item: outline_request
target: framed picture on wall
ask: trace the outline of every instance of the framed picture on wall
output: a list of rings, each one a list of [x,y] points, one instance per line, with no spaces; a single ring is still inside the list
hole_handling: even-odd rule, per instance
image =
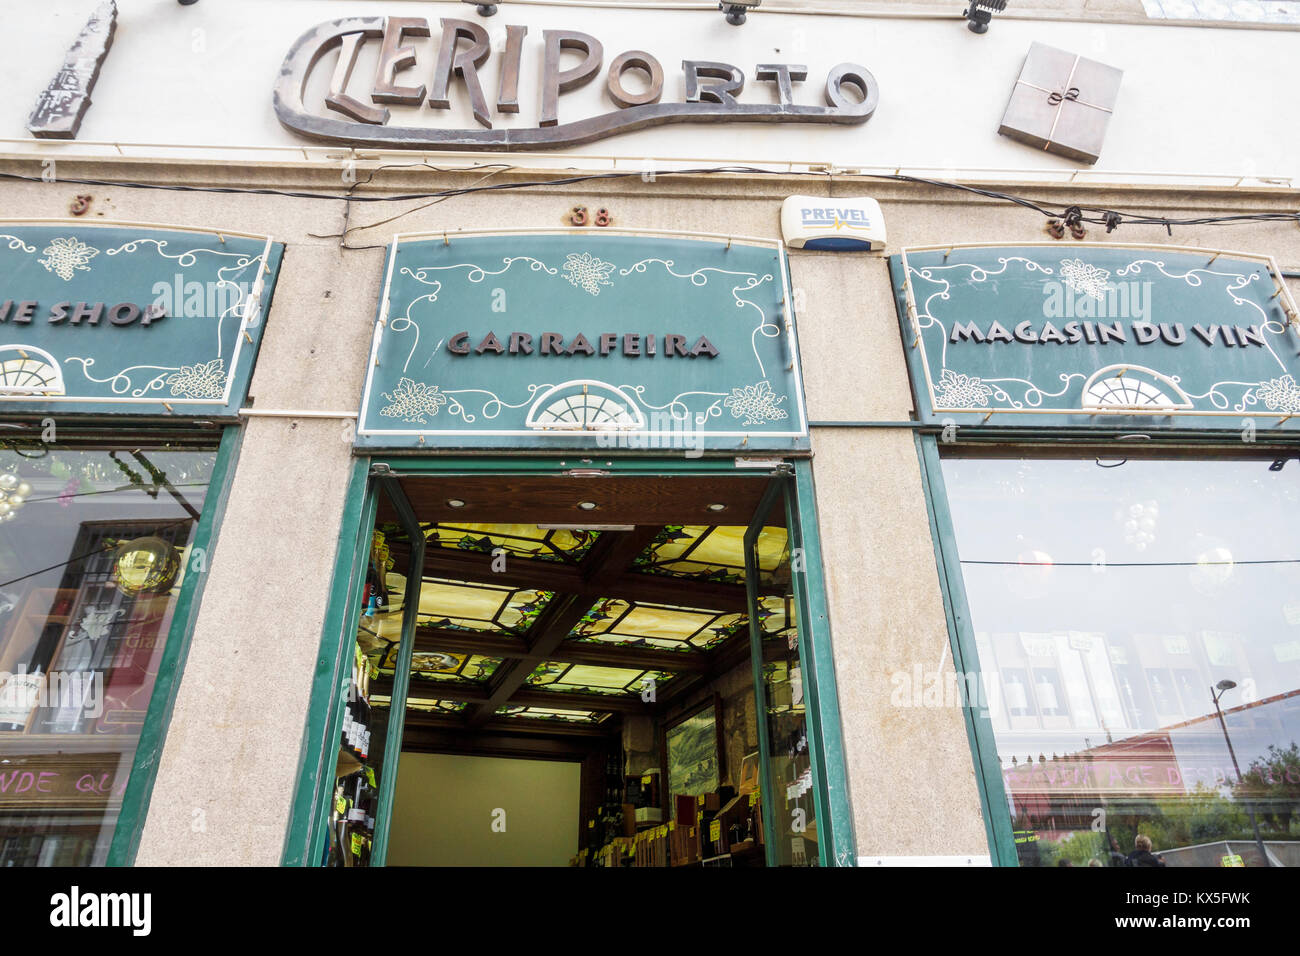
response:
[[[666,724],[664,735],[668,794],[697,796],[717,791],[720,787],[722,752],[720,737],[720,699],[715,695]]]

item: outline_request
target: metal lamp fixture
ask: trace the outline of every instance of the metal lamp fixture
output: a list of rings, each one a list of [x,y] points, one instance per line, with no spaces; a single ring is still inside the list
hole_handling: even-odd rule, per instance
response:
[[[481,16],[486,18],[495,15],[498,11],[498,5],[494,3],[485,3],[478,0],[462,0],[462,2],[469,3],[476,6],[476,12]]]
[[[1237,778],[1240,783],[1243,778],[1229,734],[1225,717],[1221,708],[1220,699],[1226,692],[1237,687],[1236,682],[1229,679],[1221,679],[1211,690],[1216,713]],[[1271,867],[1273,865],[1261,836],[1257,817],[1253,808],[1248,802],[1246,808],[1253,832],[1254,841],[1261,857],[1263,865]]]
[[[963,16],[968,20],[968,27],[974,34],[986,34],[994,12],[1003,12],[1007,6],[1007,0],[972,0],[971,5],[963,12]]]
[[[756,9],[760,4],[762,0],[720,0],[718,9],[724,12],[728,23],[737,26],[745,24],[748,10]]]
[[[122,592],[132,596],[136,596],[148,592],[159,593],[170,588],[180,570],[180,562],[172,546],[156,536],[147,536],[122,543],[118,548],[115,558],[113,572],[114,581]]]

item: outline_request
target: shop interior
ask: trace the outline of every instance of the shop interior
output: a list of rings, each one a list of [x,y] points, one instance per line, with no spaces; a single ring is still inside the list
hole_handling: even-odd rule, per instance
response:
[[[769,492],[771,476],[584,476],[397,477],[381,480],[366,578],[355,596],[360,605],[351,683],[339,745],[325,865],[535,865],[600,867],[817,865],[817,831],[785,499]],[[412,646],[403,656],[401,637],[414,573],[420,576]],[[394,699],[405,701],[400,755],[385,752]],[[750,607],[755,607],[762,661],[755,667]],[[752,578],[746,581],[746,531],[750,526]],[[415,548],[405,528],[417,526],[425,544]],[[375,838],[388,813],[387,842]]]

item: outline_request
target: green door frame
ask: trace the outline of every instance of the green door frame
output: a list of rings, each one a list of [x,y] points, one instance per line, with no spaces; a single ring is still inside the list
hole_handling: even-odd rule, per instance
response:
[[[452,456],[357,459],[350,477],[342,526],[299,761],[299,772],[282,855],[282,865],[308,866],[322,863],[327,837],[328,800],[333,788],[334,744],[340,732],[348,674],[347,657],[360,615],[358,576],[364,574],[380,482],[399,488],[393,477],[423,475],[444,477],[501,474],[561,475],[574,467],[597,468],[616,475],[746,474],[729,458],[674,459],[608,458],[581,452],[561,458],[554,456],[457,458]],[[822,865],[854,866],[856,857],[830,637],[810,462],[800,458],[779,469],[793,476],[786,514],[791,528],[812,530],[800,535],[807,566],[818,571],[798,576],[798,593],[807,625],[800,628],[800,655],[809,665],[807,683],[819,821],[829,821],[818,846]],[[386,752],[395,758],[380,779],[381,814],[392,806],[392,789],[384,805],[385,782],[395,788],[402,720],[391,721]],[[406,601],[401,654],[412,654],[414,642],[405,638],[414,627],[418,602]],[[387,819],[379,820],[372,856],[382,862],[387,843]]]
[[[979,673],[978,657],[957,549],[948,497],[940,464],[936,435],[918,433],[915,438],[935,555],[954,668],[958,675]],[[1007,798],[990,715],[977,701],[965,699],[962,706],[969,745],[973,759],[984,824],[993,865],[1016,867],[1018,863],[1012,823],[1006,811]],[[970,686],[959,680],[958,686]]]
[[[147,711],[135,752],[106,861],[107,866],[132,866],[136,858],[156,776],[208,574],[186,567]],[[202,511],[193,536],[189,557],[198,552],[210,555],[226,508],[243,434],[241,425],[223,427]],[[121,440],[122,435],[113,435],[110,440]]]

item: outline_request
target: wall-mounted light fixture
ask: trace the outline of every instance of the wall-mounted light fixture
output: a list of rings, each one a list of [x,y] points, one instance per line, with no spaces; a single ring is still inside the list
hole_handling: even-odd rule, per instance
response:
[[[724,12],[727,22],[736,26],[745,24],[748,11],[759,7],[761,0],[720,0],[719,9]]]
[[[977,34],[987,33],[994,12],[1003,12],[1007,6],[1007,0],[972,0],[971,5],[963,12],[963,16],[968,20],[968,29]]]
[[[484,3],[477,0],[462,0],[462,2],[469,3],[475,5],[477,13],[483,17],[490,17],[494,15],[498,12],[498,5],[493,3]]]

